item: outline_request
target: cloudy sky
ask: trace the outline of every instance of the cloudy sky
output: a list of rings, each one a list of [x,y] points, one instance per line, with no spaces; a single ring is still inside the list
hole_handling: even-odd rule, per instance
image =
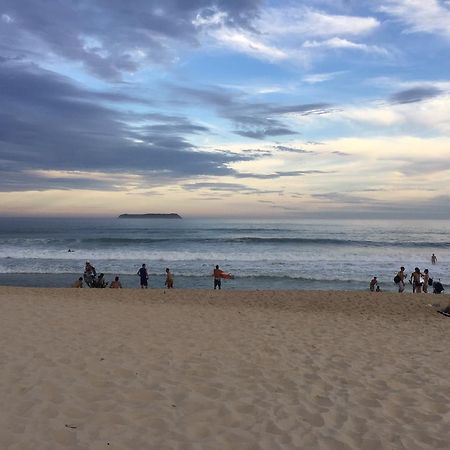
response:
[[[164,0],[0,0],[0,215],[107,216],[125,212],[177,212],[187,217],[309,217],[450,218],[450,0]]]

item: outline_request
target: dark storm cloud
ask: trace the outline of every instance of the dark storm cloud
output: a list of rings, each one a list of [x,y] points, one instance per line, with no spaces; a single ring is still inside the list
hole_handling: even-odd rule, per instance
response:
[[[257,14],[262,0],[167,0],[163,2],[156,0],[89,0],[67,1],[23,0],[2,0],[0,13],[4,15],[4,20],[0,20],[0,40],[3,50],[8,56],[33,57],[33,51],[50,52],[70,60],[83,63],[85,67],[98,76],[108,79],[120,79],[122,72],[135,72],[143,63],[168,61],[171,56],[170,42],[174,40],[192,46],[198,45],[197,36],[199,29],[192,23],[199,14],[204,18],[218,10],[226,13],[227,26],[248,27],[251,19]]]
[[[401,104],[418,102],[439,96],[442,92],[441,90],[435,87],[431,86],[420,86],[410,89],[401,91],[394,94],[389,98],[392,103],[399,103]]]
[[[158,172],[174,179],[199,175],[231,175],[235,173],[228,165],[234,162],[255,159],[255,155],[238,155],[231,152],[209,151],[200,151],[187,140],[186,135],[204,132],[207,128],[190,122],[187,118],[160,114],[133,114],[108,106],[112,97],[115,102],[129,103],[130,98],[126,96],[106,96],[107,102],[100,101],[105,97],[100,93],[83,90],[65,78],[29,65],[2,63],[0,67],[0,151],[2,166],[8,166],[12,174],[24,174],[26,170],[50,170],[108,172],[124,172],[131,171],[152,174]],[[0,189],[8,191],[13,183],[1,179]],[[43,179],[38,187],[53,186],[56,182]],[[82,181],[66,180],[69,187]]]
[[[222,87],[195,88],[179,86],[167,86],[178,103],[200,102],[213,107],[219,115],[231,121],[235,127],[234,133],[241,136],[257,139],[264,139],[270,137],[299,134],[299,130],[293,130],[284,123],[284,116],[291,114],[300,115],[325,114],[331,111],[330,105],[326,103],[298,104],[280,106],[276,104],[248,102],[245,94],[239,91],[227,92]]]

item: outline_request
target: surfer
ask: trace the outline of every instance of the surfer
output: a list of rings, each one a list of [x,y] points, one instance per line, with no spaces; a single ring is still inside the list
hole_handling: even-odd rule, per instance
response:
[[[221,280],[224,279],[234,279],[234,276],[229,273],[223,272],[219,267],[219,265],[216,265],[212,275],[214,278],[214,289],[218,288],[220,291],[221,287]]]
[[[214,271],[213,270],[214,284],[214,291],[217,287],[220,291],[221,287],[221,280],[223,272],[219,267],[219,265],[216,265]]]

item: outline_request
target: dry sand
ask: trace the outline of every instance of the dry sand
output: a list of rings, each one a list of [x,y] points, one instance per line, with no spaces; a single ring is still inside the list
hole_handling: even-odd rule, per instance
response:
[[[0,449],[16,450],[89,449],[200,449],[204,450],[349,449],[417,450],[450,448],[450,320],[425,305],[439,296],[335,292],[241,292],[182,290],[101,290],[0,288]]]

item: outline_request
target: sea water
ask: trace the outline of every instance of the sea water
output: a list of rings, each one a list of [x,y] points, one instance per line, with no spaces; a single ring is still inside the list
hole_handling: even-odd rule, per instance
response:
[[[396,290],[393,278],[401,265],[405,266],[408,275],[417,267],[430,270],[431,277],[446,285],[450,284],[450,221],[401,221],[257,220],[168,219],[0,218],[0,284],[4,285],[61,287],[69,285],[83,273],[84,265],[87,259],[110,280],[117,274],[125,287],[136,287],[140,284],[136,273],[143,262],[148,266],[150,277],[150,287],[163,288],[165,268],[169,266],[175,277],[175,288],[211,288],[213,267],[218,264],[221,269],[234,275],[235,279],[223,281],[223,289],[308,289],[367,290],[370,279],[376,275],[382,290]],[[431,254],[436,253],[438,264],[431,265]]]

